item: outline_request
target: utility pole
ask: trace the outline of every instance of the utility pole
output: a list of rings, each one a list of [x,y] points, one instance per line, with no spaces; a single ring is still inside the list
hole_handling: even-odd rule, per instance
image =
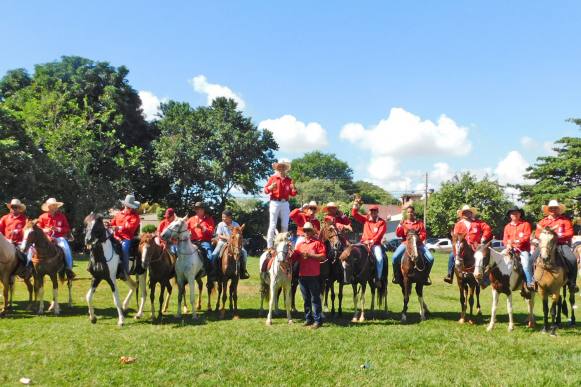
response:
[[[428,174],[426,171],[425,178],[425,183],[424,196],[424,200],[423,219],[424,225],[426,225],[426,219],[428,200]]]

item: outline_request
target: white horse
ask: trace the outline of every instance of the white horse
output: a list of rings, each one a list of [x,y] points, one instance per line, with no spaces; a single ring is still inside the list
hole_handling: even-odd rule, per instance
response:
[[[92,254],[102,254],[105,262],[107,270],[98,271],[92,272],[91,286],[86,295],[86,299],[88,306],[90,322],[94,324],[97,320],[94,312],[93,299],[96,289],[100,282],[104,280],[108,283],[112,290],[114,303],[118,313],[118,326],[124,325],[124,311],[126,311],[131,297],[137,286],[129,275],[125,281],[130,289],[122,305],[120,304],[119,292],[116,280],[117,271],[121,261],[120,257],[115,251],[112,243],[110,239],[110,234],[103,224],[103,219],[101,215],[95,215],[91,214],[85,220],[86,225],[85,244]]]
[[[279,233],[276,237],[275,241],[276,251],[276,255],[270,269],[266,272],[261,272],[261,302],[260,311],[262,314],[263,308],[263,302],[266,294],[269,287],[269,310],[266,321],[266,325],[272,325],[272,317],[273,309],[278,310],[278,302],[277,295],[280,288],[282,287],[285,299],[285,304],[287,315],[288,324],[292,324],[290,291],[291,293],[292,267],[289,259],[291,251],[288,233]],[[268,250],[261,255],[260,262],[260,271],[267,258]]]
[[[487,327],[487,331],[491,331],[495,327],[497,308],[500,294],[507,294],[507,310],[509,317],[508,332],[513,331],[514,327],[512,297],[512,293],[523,287],[524,275],[522,269],[518,269],[520,258],[516,251],[506,249],[501,253],[491,249],[488,245],[484,245],[474,253],[475,265],[474,275],[476,279],[480,281],[485,270],[488,269],[490,277],[493,298],[492,303],[490,323]],[[530,298],[526,298],[528,310],[528,327],[534,327],[534,297],[535,293],[531,291]],[[487,257],[487,249],[490,255]]]
[[[163,231],[161,238],[165,240],[174,239],[178,241],[177,246],[177,257],[175,265],[176,280],[178,287],[178,306],[177,317],[182,318],[182,300],[184,296],[186,281],[189,285],[190,291],[190,302],[192,306],[192,319],[197,319],[196,309],[193,307],[195,300],[196,277],[203,268],[203,264],[197,246],[191,243],[190,234],[186,221],[185,218],[177,218]]]

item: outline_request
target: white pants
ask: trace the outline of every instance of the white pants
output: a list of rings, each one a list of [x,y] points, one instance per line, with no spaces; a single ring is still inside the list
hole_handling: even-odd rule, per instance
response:
[[[281,232],[287,232],[288,230],[289,216],[290,210],[288,201],[278,201],[270,200],[269,210],[270,218],[269,222],[269,226],[267,234],[267,247],[272,249],[273,245],[277,223],[280,217],[281,223]]]

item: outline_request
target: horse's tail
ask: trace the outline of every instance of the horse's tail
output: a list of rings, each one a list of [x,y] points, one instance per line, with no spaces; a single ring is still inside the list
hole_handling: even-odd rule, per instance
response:
[[[62,284],[67,281],[68,277],[66,270],[66,267],[64,267],[58,272],[58,276],[61,283]]]
[[[568,317],[568,310],[566,298],[567,292],[567,286],[564,286],[563,289],[563,295],[561,299],[562,306],[561,310],[563,315],[567,317]]]

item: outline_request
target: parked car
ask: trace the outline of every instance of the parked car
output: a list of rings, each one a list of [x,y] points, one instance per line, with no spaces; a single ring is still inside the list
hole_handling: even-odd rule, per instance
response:
[[[401,244],[402,240],[401,238],[395,238],[387,241],[384,241],[383,245],[386,251],[390,251],[391,252],[395,251],[400,244]]]
[[[448,238],[440,238],[434,243],[426,243],[426,247],[429,251],[433,253],[435,252],[450,253],[452,250],[452,243],[450,239]]]

